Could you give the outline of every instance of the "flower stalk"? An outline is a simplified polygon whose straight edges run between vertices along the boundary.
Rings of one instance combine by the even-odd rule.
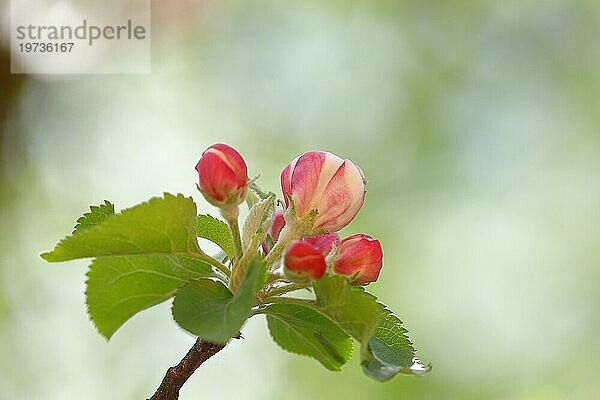
[[[240,231],[238,222],[239,212],[239,207],[237,204],[226,207],[221,208],[221,214],[226,221],[231,230],[233,242],[234,251],[236,259],[239,260],[242,256],[243,252]]]

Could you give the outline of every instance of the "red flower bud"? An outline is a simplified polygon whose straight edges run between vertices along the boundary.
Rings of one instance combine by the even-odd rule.
[[[297,219],[302,219],[315,209],[318,214],[313,226],[313,230],[337,231],[349,224],[356,215],[364,202],[366,180],[361,170],[352,161],[343,159],[331,153],[322,151],[311,151],[299,156],[286,166],[281,175],[281,184],[286,207],[290,206],[288,196],[293,199]]]
[[[365,234],[356,234],[341,241],[338,254],[333,263],[333,272],[337,274],[348,276],[354,276],[353,284],[364,284],[377,281],[382,265],[383,252],[379,241]]]
[[[324,235],[318,235],[304,238],[303,241],[311,245],[320,251],[324,257],[328,255],[332,248],[334,243],[339,244],[339,238],[338,233],[332,232]]]
[[[298,281],[314,280],[319,279],[324,275],[326,268],[326,263],[322,253],[317,249],[304,241],[295,241],[287,250],[284,259],[284,271],[287,277],[293,280]]]
[[[216,206],[238,204],[245,200],[248,178],[248,173],[246,163],[240,154],[234,149],[228,145],[219,143],[211,146],[203,152],[202,156],[196,166],[199,176],[199,189],[207,200],[212,204]]]

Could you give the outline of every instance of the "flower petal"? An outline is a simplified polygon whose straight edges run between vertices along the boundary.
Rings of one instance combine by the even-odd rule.
[[[246,184],[248,175],[247,166],[241,154],[231,147],[222,143],[218,143],[213,145],[205,151],[205,153],[212,152],[220,157],[223,162],[232,170],[238,179],[238,184],[240,188]]]
[[[310,211],[311,202],[318,184],[321,171],[325,158],[324,152],[308,152],[299,157],[292,173],[291,180],[292,195],[296,209],[296,214],[300,219]]]
[[[224,201],[230,193],[238,188],[237,182],[237,178],[233,170],[222,160],[220,156],[212,152],[205,152],[196,167],[199,174],[199,180],[201,189],[217,201]]]
[[[338,230],[347,225],[355,216],[362,205],[364,198],[364,177],[361,171],[349,160],[345,160],[333,176],[325,189],[317,207],[319,214],[315,222],[315,229],[324,229],[330,231]]]
[[[286,207],[286,209],[289,205],[289,201],[288,196],[292,194],[292,189],[291,182],[292,174],[300,156],[298,156],[288,164],[282,172],[280,178],[282,191]]]

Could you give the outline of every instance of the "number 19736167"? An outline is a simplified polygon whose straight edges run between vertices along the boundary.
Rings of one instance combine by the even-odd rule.
[[[21,52],[25,52],[30,53],[30,52],[51,53],[69,53],[73,50],[74,43],[56,43],[34,42],[27,42],[25,43],[19,43],[19,48]]]

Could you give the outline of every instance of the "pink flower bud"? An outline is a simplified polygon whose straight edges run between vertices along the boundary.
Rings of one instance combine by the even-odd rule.
[[[268,233],[272,240],[272,244],[265,240],[262,245],[263,252],[266,256],[271,249],[272,245],[278,241],[279,236],[285,225],[285,220],[282,211],[276,210],[274,214]]]
[[[289,195],[293,200],[297,219],[302,219],[315,209],[318,214],[313,226],[314,231],[337,231],[349,224],[356,215],[364,202],[366,180],[360,168],[349,160],[345,160],[331,153],[322,151],[312,151],[303,154],[288,164],[281,174],[281,183],[286,209],[289,205]]]
[[[233,148],[225,144],[218,143],[211,146],[203,152],[202,156],[196,166],[199,176],[199,189],[207,200],[212,204],[218,206],[230,204],[238,204],[244,201],[247,187],[248,177],[248,173],[246,163],[240,154]]]
[[[273,242],[277,242],[279,238],[279,236],[285,225],[285,220],[282,211],[278,210],[274,213],[272,223],[268,233],[271,237],[273,240]]]
[[[321,252],[323,256],[327,256],[330,252],[332,248],[334,243],[339,243],[339,237],[337,233],[333,232],[323,235],[319,235],[307,237],[302,240],[311,245]]]
[[[383,252],[379,241],[365,234],[356,234],[341,241],[338,254],[333,263],[333,272],[340,275],[351,276],[355,277],[353,281],[354,284],[364,284],[377,281],[382,265]]]
[[[324,275],[326,268],[326,263],[323,254],[319,250],[307,243],[302,241],[294,241],[291,246],[287,249],[284,259],[284,271],[287,277],[293,280],[298,281],[314,280],[319,279]]]

